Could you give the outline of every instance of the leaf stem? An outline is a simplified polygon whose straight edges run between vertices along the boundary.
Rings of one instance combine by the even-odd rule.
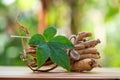
[[[12,35],[9,37],[18,38],[28,38],[28,39],[32,37],[24,36],[20,36]]]

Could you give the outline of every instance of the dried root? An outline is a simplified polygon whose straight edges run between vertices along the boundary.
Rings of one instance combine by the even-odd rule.
[[[22,53],[20,58],[21,58],[22,61],[33,71],[46,72],[50,71],[56,68],[57,66],[57,65],[53,63],[49,58],[44,65],[43,63],[43,66],[48,66],[50,67],[45,69],[39,68],[37,66],[36,53],[36,46],[31,46],[33,47],[30,47],[26,49],[25,48],[25,53]],[[33,59],[28,58],[23,54],[29,55],[33,57]]]
[[[87,70],[85,71],[90,71],[91,70],[95,67],[98,66],[96,61],[93,59],[86,58],[88,59],[84,59],[76,62],[71,66],[71,71],[81,72]]]
[[[79,50],[87,48],[94,47],[99,43],[100,43],[100,40],[98,39],[96,40],[82,41],[84,42],[80,41],[79,43],[75,44],[75,49]]]
[[[75,45],[75,48],[71,50],[68,51],[69,56],[71,61],[71,71],[81,72],[84,71],[89,71],[93,69],[94,67],[98,67],[100,66],[96,60],[100,58],[99,51],[98,53],[97,49],[94,48],[99,42],[100,44],[100,40],[99,39],[95,40],[90,40],[86,39],[86,37],[90,37],[92,34],[88,32],[83,32],[79,33],[76,37],[75,35],[70,37],[71,42]]]
[[[87,32],[82,32],[80,33],[79,33],[76,39],[75,44],[78,44],[80,40],[81,41],[84,41],[86,39],[83,39],[92,35],[90,32],[85,33]]]

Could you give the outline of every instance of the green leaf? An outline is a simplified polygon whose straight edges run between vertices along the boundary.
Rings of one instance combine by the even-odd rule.
[[[37,52],[37,67],[41,67],[46,61],[49,57],[50,55],[50,50],[47,44],[46,43],[42,44],[44,45],[38,46],[37,50],[36,54]]]
[[[55,27],[50,27],[46,29],[43,34],[45,37],[47,41],[51,40],[55,35],[57,31]]]
[[[40,34],[37,34],[33,35],[29,41],[29,45],[33,46],[38,45],[42,44],[41,45],[45,42],[45,41],[44,37]]]
[[[37,66],[38,68],[42,66],[46,61],[49,57],[50,57],[50,58],[53,62],[69,71],[70,71],[70,62],[69,58],[67,54],[67,53],[63,50],[72,48],[74,47],[70,40],[63,36],[58,36],[54,37],[56,33],[56,29],[54,27],[50,27],[44,31],[43,35],[39,34],[37,34],[33,35],[29,41],[29,45],[33,46],[37,46],[36,54],[37,62]]]
[[[57,36],[53,38],[50,40],[50,42],[54,42],[57,46],[58,45],[64,49],[73,48],[74,48],[74,46],[70,40],[63,36]]]
[[[69,72],[70,70],[70,61],[66,52],[57,46],[54,45],[49,43],[49,48],[50,46],[51,52],[50,59],[55,63],[60,66],[68,70]]]

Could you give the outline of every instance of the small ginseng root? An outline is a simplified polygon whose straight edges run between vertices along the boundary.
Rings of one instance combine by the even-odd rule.
[[[98,59],[100,59],[100,55],[96,48],[95,47],[99,42],[100,44],[100,40],[99,39],[95,40],[89,40],[85,37],[90,37],[92,34],[89,32],[82,32],[77,35],[78,36],[72,35],[70,38],[71,42],[74,44],[75,48],[71,50],[68,51],[68,54],[70,58],[71,62],[71,71],[79,72],[88,71],[92,70],[94,67],[100,67],[100,64],[98,63]]]
[[[85,71],[89,71],[93,69],[94,67],[98,67],[98,64],[97,63],[94,59],[88,58],[75,62],[72,66],[71,64],[71,71],[81,72]]]

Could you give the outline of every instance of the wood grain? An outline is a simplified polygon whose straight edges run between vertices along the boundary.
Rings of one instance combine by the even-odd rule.
[[[1,66],[0,69],[0,80],[94,80],[92,79],[96,80],[100,80],[102,79],[107,80],[111,79],[115,80],[119,80],[120,78],[120,68],[96,68],[89,72],[85,72],[79,73],[73,72],[69,73],[64,70],[63,68],[59,67],[54,70],[53,70],[50,72],[33,72],[27,67],[13,67],[7,66],[9,67]]]

